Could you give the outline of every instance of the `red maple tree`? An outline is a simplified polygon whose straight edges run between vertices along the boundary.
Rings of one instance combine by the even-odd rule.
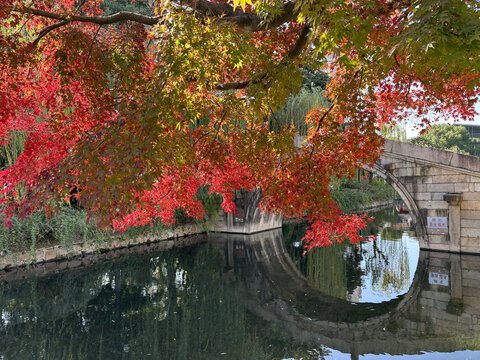
[[[260,0],[256,1],[158,0],[149,15],[125,11],[104,15],[101,0],[2,0],[0,4],[0,135],[4,144],[18,131],[28,135],[24,150],[15,164],[0,173],[5,213],[25,214],[39,208],[50,211],[76,187],[78,200],[90,213],[96,213],[102,224],[114,224],[117,229],[146,224],[159,217],[166,223],[173,222],[173,211],[181,206],[191,217],[200,218],[205,214],[196,194],[199,186],[209,186],[210,191],[222,194],[224,210],[234,211],[233,192],[239,189],[262,189],[262,209],[289,217],[306,217],[311,225],[305,238],[309,247],[345,240],[359,241],[358,229],[366,225],[362,216],[342,214],[331,198],[328,185],[333,176],[351,175],[354,168],[376,161],[382,142],[378,128],[406,117],[417,118],[420,125],[426,125],[439,117],[472,120],[479,94],[480,12],[478,1],[390,0]],[[298,150],[294,145],[295,127],[286,127],[280,132],[271,132],[264,120],[301,86],[300,68],[305,65],[330,72],[332,79],[326,92],[332,106],[312,110],[305,120],[309,126],[308,141]],[[24,191],[21,197],[14,194],[20,186]]]

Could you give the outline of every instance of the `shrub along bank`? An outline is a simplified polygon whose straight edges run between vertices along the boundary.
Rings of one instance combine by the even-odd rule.
[[[331,184],[331,193],[333,198],[340,207],[343,212],[352,212],[359,209],[367,208],[372,204],[378,202],[392,202],[399,199],[398,195],[392,187],[381,179],[372,178],[371,175],[361,177],[360,179],[349,179],[345,178],[337,180]]]
[[[46,248],[59,245],[62,249],[71,250],[74,244],[101,246],[117,241],[124,242],[143,237],[148,237],[149,239],[164,238],[167,231],[175,236],[175,228],[194,222],[180,209],[175,212],[175,224],[168,226],[164,224],[158,219],[150,225],[139,227],[133,227],[122,233],[115,232],[109,229],[103,230],[98,228],[94,221],[88,221],[86,212],[78,207],[65,204],[51,217],[47,217],[43,211],[37,211],[21,220],[17,217],[12,218],[10,228],[0,226],[0,254],[7,255],[13,253],[29,253],[33,259],[38,248]],[[203,204],[205,211],[205,219],[195,222],[199,232],[207,231],[219,211],[221,202],[220,196],[208,193],[207,189],[201,188],[198,192],[198,198]],[[0,214],[0,222],[3,222],[3,216]]]

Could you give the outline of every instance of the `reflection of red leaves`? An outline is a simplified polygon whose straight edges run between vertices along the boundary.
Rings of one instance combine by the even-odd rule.
[[[349,241],[353,243],[357,243],[364,240],[370,239],[372,237],[365,238],[359,235],[359,230],[366,228],[365,217],[366,215],[359,216],[355,214],[349,215],[340,215],[335,219],[335,223],[327,223],[320,220],[312,219],[314,220],[307,229],[307,233],[304,239],[306,243],[306,249],[309,250],[314,247],[331,245],[334,241],[340,243],[345,241]]]

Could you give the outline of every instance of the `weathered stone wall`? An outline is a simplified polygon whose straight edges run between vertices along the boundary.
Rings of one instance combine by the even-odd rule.
[[[428,278],[425,279],[417,301],[402,312],[402,320],[404,328],[409,330],[410,336],[452,335],[452,333],[475,334],[480,334],[480,263],[477,256],[441,253],[442,252],[430,252],[427,261]],[[444,280],[436,284],[434,275],[443,274]]]

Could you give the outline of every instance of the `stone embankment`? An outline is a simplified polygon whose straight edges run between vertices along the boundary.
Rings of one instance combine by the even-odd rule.
[[[13,253],[0,255],[0,272],[8,271],[9,269],[34,265],[42,265],[50,268],[56,266],[55,262],[59,260],[71,259],[71,262],[58,263],[71,268],[89,264],[107,256],[101,256],[102,254],[113,253],[109,255],[121,254],[122,249],[126,249],[136,246],[146,244],[159,243],[155,248],[159,250],[166,250],[176,246],[188,245],[190,235],[196,235],[204,233],[204,229],[196,224],[186,224],[166,230],[158,235],[148,235],[130,239],[115,239],[109,242],[101,243],[77,243],[68,248],[58,245],[36,249],[34,253]]]
[[[357,209],[352,212],[354,213],[363,213],[368,211],[371,212],[377,211],[392,207],[393,206],[395,202],[393,200],[389,200],[387,201],[383,201],[373,202],[367,205],[360,207]]]

